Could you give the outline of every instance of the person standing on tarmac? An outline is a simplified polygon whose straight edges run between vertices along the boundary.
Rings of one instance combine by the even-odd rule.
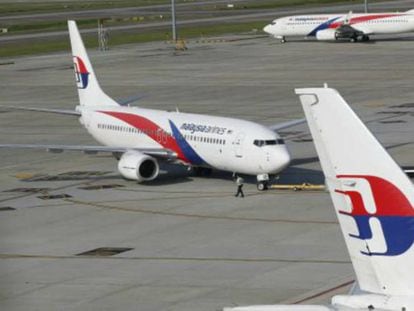
[[[237,189],[237,193],[236,191],[235,197],[238,197],[240,194],[242,198],[244,198],[244,194],[242,189],[243,187],[244,179],[240,177],[238,175],[236,179]]]

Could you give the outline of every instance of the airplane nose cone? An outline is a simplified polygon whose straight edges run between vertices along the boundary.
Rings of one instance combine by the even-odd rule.
[[[269,24],[270,25],[266,25],[263,29],[263,31],[269,34],[271,34],[271,25]]]
[[[279,171],[281,171],[285,168],[290,164],[290,155],[286,148],[279,154],[278,155],[278,161]]]

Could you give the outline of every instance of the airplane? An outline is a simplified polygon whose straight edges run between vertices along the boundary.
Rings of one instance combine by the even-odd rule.
[[[323,41],[334,41],[346,39],[352,42],[360,41],[368,41],[371,34],[394,34],[414,31],[414,9],[401,13],[364,13],[354,14],[350,12],[347,14],[323,14],[301,15],[289,16],[276,19],[270,24],[266,25],[263,29],[265,32],[278,39],[283,43],[286,42],[286,36],[295,36],[314,37],[318,40]]]
[[[68,25],[73,57],[74,69],[80,104],[73,110],[68,110],[22,107],[6,107],[12,109],[55,113],[79,117],[80,124],[103,146],[86,146],[15,144],[1,144],[0,148],[44,149],[54,152],[61,152],[67,150],[89,153],[105,152],[114,154],[118,160],[118,171],[124,178],[141,182],[154,180],[159,174],[159,161],[181,164],[194,168],[197,173],[208,173],[212,168],[239,174],[257,175],[257,189],[266,190],[269,180],[269,175],[276,175],[290,163],[290,156],[284,141],[275,131],[306,122],[305,119],[293,120],[267,127],[253,122],[237,119],[205,115],[147,109],[121,105],[109,96],[101,89],[91,64],[75,21],[68,21]]]
[[[337,295],[332,298],[330,305],[277,305],[225,308],[224,311],[322,311],[337,310],[341,311],[372,310],[395,310],[403,311],[414,310],[414,225],[414,188],[410,180],[394,160],[381,145],[336,90],[326,87],[296,89],[303,107],[326,180],[327,185],[355,272],[357,281],[350,293],[345,295]]]

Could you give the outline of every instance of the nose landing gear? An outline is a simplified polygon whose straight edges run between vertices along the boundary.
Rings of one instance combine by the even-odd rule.
[[[285,36],[276,36],[274,37],[280,40],[280,43],[285,43],[286,41],[286,40]]]
[[[258,182],[257,185],[257,189],[260,191],[264,191],[268,189],[268,182]]]
[[[260,191],[264,191],[268,189],[269,183],[269,175],[267,174],[259,174],[261,175],[257,175],[257,189]]]

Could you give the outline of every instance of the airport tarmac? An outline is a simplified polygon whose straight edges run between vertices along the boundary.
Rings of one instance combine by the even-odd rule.
[[[74,153],[53,154],[40,151],[0,150],[0,306],[2,310],[181,310],[219,310],[225,306],[286,303],[326,303],[334,292],[345,292],[354,278],[352,268],[329,196],[326,192],[257,191],[253,178],[245,185],[246,199],[234,198],[235,186],[229,173],[215,173],[209,178],[194,177],[183,168],[172,168],[172,174],[164,174],[156,181],[142,185],[123,180],[116,171],[116,161],[109,156]],[[414,35],[405,35],[396,40],[385,40],[366,44],[330,43],[296,40],[283,44],[270,38],[228,37],[221,43],[189,43],[187,52],[175,52],[166,42],[117,47],[106,52],[90,51],[91,59],[104,91],[117,99],[139,94],[143,96],[137,104],[144,107],[240,117],[270,125],[304,116],[293,88],[320,86],[325,82],[338,89],[401,165],[414,165],[414,148],[412,136],[414,125],[413,55]],[[0,60],[1,104],[71,109],[78,103],[69,53]],[[95,144],[74,117],[34,113],[0,111],[0,143],[34,143]],[[293,159],[292,166],[280,175],[279,183],[324,182],[315,151],[305,125],[281,132],[286,137]]]

